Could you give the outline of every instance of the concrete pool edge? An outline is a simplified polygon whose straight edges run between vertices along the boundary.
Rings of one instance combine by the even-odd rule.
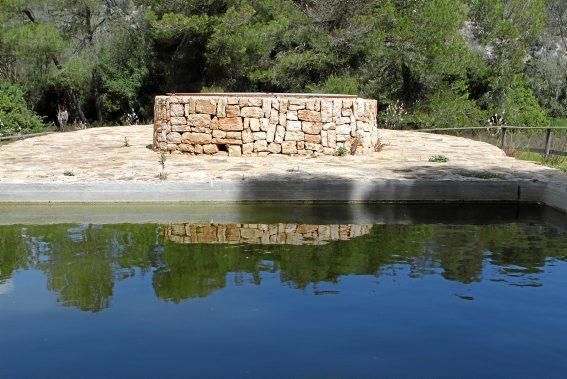
[[[563,188],[559,183],[547,183],[538,181],[518,180],[435,180],[418,179],[345,180],[325,177],[306,179],[299,179],[270,176],[239,181],[215,180],[203,182],[103,182],[81,183],[0,183],[0,203],[93,203],[180,202],[260,202],[264,201],[337,202],[483,202],[540,203],[567,213],[567,188]]]

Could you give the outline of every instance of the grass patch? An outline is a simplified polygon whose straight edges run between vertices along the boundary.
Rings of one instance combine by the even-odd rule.
[[[64,171],[63,175],[66,176],[75,176],[75,173],[72,171],[67,170],[65,171]]]
[[[505,175],[504,174],[485,171],[484,171],[462,170],[455,173],[457,174],[464,177],[471,177],[481,179],[504,179]]]
[[[529,152],[518,152],[513,156],[518,159],[519,159],[533,162],[550,167],[558,169],[564,172],[567,172],[567,157],[560,156],[556,155],[551,155],[545,160],[541,153]]]
[[[429,158],[429,162],[438,163],[445,163],[449,161],[449,158],[443,155],[436,155]]]
[[[346,147],[342,146],[338,148],[337,153],[340,156],[344,156],[348,153],[348,149]]]

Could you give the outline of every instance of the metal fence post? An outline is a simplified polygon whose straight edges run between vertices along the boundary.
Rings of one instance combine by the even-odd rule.
[[[551,143],[551,131],[553,131],[549,128],[548,127],[546,135],[545,148],[544,159],[548,159],[550,153]]]
[[[503,127],[502,130],[502,134],[501,147],[503,150],[506,146],[506,134],[507,128]]]

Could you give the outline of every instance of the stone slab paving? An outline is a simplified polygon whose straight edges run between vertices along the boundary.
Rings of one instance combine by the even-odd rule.
[[[405,131],[380,130],[380,139],[385,145],[381,151],[369,156],[327,156],[311,157],[274,155],[265,157],[248,157],[167,155],[166,168],[168,182],[205,182],[211,180],[236,181],[249,180],[266,176],[281,178],[306,179],[317,177],[333,178],[344,180],[406,179],[421,180],[478,180],[477,172],[497,174],[504,179],[514,180],[539,181],[567,188],[567,175],[557,170],[508,157],[500,149],[489,144],[458,137]],[[14,142],[0,147],[0,183],[40,183],[161,182],[157,175],[161,170],[158,162],[159,154],[151,150],[152,125],[93,128],[85,130],[47,135]],[[440,154],[449,157],[448,163],[429,163],[428,158]],[[64,176],[65,171],[72,171],[75,176]],[[129,147],[124,147],[124,137],[128,138]]]

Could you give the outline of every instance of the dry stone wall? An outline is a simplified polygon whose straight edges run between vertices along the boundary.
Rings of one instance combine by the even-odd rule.
[[[280,154],[291,155],[315,155],[320,154],[335,155],[342,146],[354,155],[371,154],[378,142],[377,115],[377,101],[347,96],[335,96],[236,94],[183,95],[157,96],[155,102],[153,147],[158,151],[194,154],[222,154],[231,156]]]
[[[324,225],[283,223],[275,224],[203,224],[191,223],[189,224],[173,224],[165,227],[165,235],[167,239],[173,242],[187,244],[201,243],[206,244],[244,244],[277,244],[300,245],[321,245],[332,241],[347,240],[368,234],[372,228],[372,224],[334,224]]]

